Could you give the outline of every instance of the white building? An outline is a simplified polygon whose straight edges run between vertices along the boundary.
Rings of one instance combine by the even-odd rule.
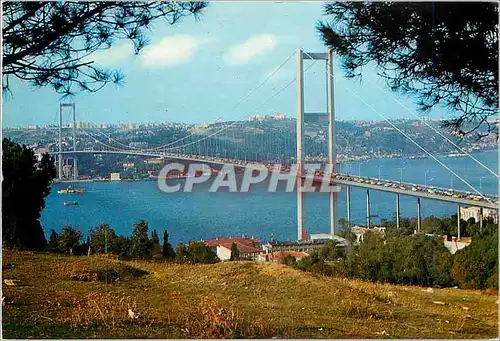
[[[466,221],[471,218],[474,218],[476,222],[480,221],[481,212],[481,208],[472,206],[473,207],[460,207],[460,211],[461,219],[462,219]],[[498,223],[498,211],[493,209],[491,209],[483,208],[483,219],[492,218],[495,223]]]
[[[120,175],[120,173],[110,173],[110,180],[113,181],[119,181],[121,180]]]
[[[222,245],[218,245],[216,248],[216,253],[219,259],[222,260],[230,260],[231,256],[231,249],[226,247]]]
[[[356,242],[359,243],[362,241],[363,241],[364,235],[368,230],[372,231],[376,231],[380,233],[385,233],[385,227],[378,227],[376,226],[372,227],[369,229],[365,227],[357,226],[353,226],[351,229],[351,231],[355,234],[357,238]]]

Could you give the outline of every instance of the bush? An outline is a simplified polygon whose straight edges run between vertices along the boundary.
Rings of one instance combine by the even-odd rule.
[[[490,226],[483,234],[479,234],[474,237],[471,244],[463,249],[458,251],[455,255],[452,270],[452,275],[458,282],[460,287],[464,288],[479,289],[485,289],[491,287],[498,288],[498,233],[497,229]]]
[[[391,235],[384,237],[384,235],[375,231],[368,231],[364,237],[364,241],[358,246],[353,245],[349,247],[346,255],[335,246],[334,242],[328,242],[317,252],[313,253],[297,262],[297,268],[306,271],[332,276],[344,276],[372,281],[433,286],[448,286],[452,284],[453,280],[450,273],[453,262],[453,257],[438,238],[431,238],[421,234],[415,235]]]

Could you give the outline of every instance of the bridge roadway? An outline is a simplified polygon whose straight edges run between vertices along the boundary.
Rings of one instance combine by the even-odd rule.
[[[360,177],[337,173],[331,181],[336,184],[363,188],[397,194],[448,202],[454,203],[466,206],[473,206],[492,209],[498,209],[498,197],[487,196],[490,202],[476,195],[476,200],[471,199],[471,194],[463,191],[444,189],[431,186],[416,185],[402,182],[402,183],[389,180]],[[64,151],[60,153],[63,154],[83,153],[90,154],[118,154],[157,157],[196,162],[204,161],[209,163],[222,165],[229,164],[239,167],[262,169],[262,165],[230,159],[216,158],[201,156],[191,156],[184,154],[180,155],[171,153],[147,153],[139,151],[106,151],[92,150],[90,151]],[[324,177],[315,176],[314,181],[325,181]],[[59,152],[54,152],[50,154],[60,154]]]

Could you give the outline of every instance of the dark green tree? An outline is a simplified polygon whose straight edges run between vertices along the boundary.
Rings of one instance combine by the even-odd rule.
[[[287,255],[282,259],[283,264],[294,267],[296,267],[297,263],[296,258],[292,255]]]
[[[59,237],[57,233],[53,228],[51,231],[51,233],[47,246],[48,250],[52,252],[58,252],[59,250]]]
[[[156,230],[153,230],[152,233],[151,244],[152,242],[152,254],[155,255],[162,255],[162,248],[160,244],[160,242],[158,234]]]
[[[4,90],[9,88],[9,77],[14,76],[35,86],[51,85],[57,92],[68,95],[78,90],[95,92],[109,82],[120,83],[124,77],[118,70],[108,70],[95,65],[91,53],[109,48],[121,40],[129,40],[133,45],[136,54],[146,45],[148,31],[156,20],[163,17],[169,24],[173,24],[183,17],[189,15],[199,15],[206,6],[204,2],[113,2],[23,2],[9,1],[3,3],[3,78]]]
[[[347,227],[347,223],[346,219],[342,218],[341,217],[338,221],[338,224],[339,226],[342,230],[347,228],[348,226]]]
[[[152,243],[148,235],[148,223],[141,219],[138,223],[134,224],[134,228],[132,238],[132,253],[134,258],[150,258],[152,254]]]
[[[174,259],[176,255],[170,243],[169,242],[169,236],[167,230],[164,231],[163,240],[163,245],[162,252],[163,258],[168,259]]]
[[[74,254],[74,250],[80,245],[82,237],[82,233],[77,229],[70,226],[64,226],[59,236],[59,246],[61,250],[67,251],[71,254]]]
[[[232,243],[231,248],[231,254],[230,259],[231,261],[238,260],[240,255],[239,250],[237,247],[238,246],[234,243]]]
[[[93,253],[105,253],[106,243],[107,241],[107,248],[108,252],[112,252],[115,240],[117,236],[114,230],[106,223],[97,226],[93,228],[89,231],[91,251]]]
[[[184,244],[180,243],[177,244],[175,251],[175,260],[179,262],[190,262],[191,258],[191,257],[187,248]]]
[[[329,22],[319,22],[317,28],[325,44],[337,54],[347,77],[361,76],[362,68],[372,63],[377,66],[378,75],[384,78],[392,90],[414,95],[418,100],[419,108],[425,112],[439,104],[448,107],[455,116],[443,124],[462,136],[471,132],[475,132],[483,136],[492,131],[498,132],[497,123],[498,95],[498,3],[494,2],[473,3],[469,2],[337,2],[327,3],[324,8],[325,14],[330,17]]]
[[[125,259],[132,258],[132,256],[133,250],[132,252],[133,246],[132,239],[127,237],[121,236],[117,236],[113,241],[112,249],[112,253],[118,255],[120,259]]]
[[[193,242],[188,244],[186,248],[186,252],[188,256],[189,261],[192,263],[214,263],[218,261],[218,258],[216,254],[212,249],[208,247],[202,242]]]
[[[498,226],[495,224],[486,227],[484,232],[473,237],[470,245],[460,250],[455,254],[453,263],[452,274],[453,278],[457,280],[460,287],[464,288],[481,289],[485,289],[489,287],[493,287],[498,288]]]
[[[2,190],[2,234],[3,246],[11,248],[34,250],[43,248],[46,244],[45,235],[39,220],[41,212],[45,205],[45,198],[50,192],[50,185],[56,174],[53,158],[45,153],[38,162],[32,149],[20,145],[8,139],[3,139],[2,146],[2,169],[3,173]]]

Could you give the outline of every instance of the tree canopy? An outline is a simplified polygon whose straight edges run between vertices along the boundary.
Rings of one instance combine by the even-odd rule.
[[[452,118],[443,122],[445,126],[462,136],[474,132],[482,136],[493,131],[498,132],[496,116],[498,107],[498,2],[335,2],[326,4],[324,8],[325,14],[331,16],[330,22],[318,22],[317,28],[325,44],[340,56],[341,64],[347,77],[360,77],[363,67],[371,63],[376,63],[379,76],[386,80],[392,90],[413,95],[417,98],[420,110],[426,112],[438,104],[443,105],[451,111]]]
[[[43,230],[39,220],[41,212],[45,205],[45,198],[50,192],[50,185],[56,174],[53,158],[44,153],[39,162],[35,156],[34,151],[24,145],[20,145],[8,139],[3,139],[2,148],[2,168],[3,172],[2,191],[2,237],[4,246],[22,249],[38,249],[44,247],[46,242]]]
[[[69,95],[79,90],[95,92],[108,83],[120,84],[125,77],[117,70],[109,70],[96,66],[92,59],[92,53],[111,47],[117,40],[128,39],[133,43],[136,55],[147,43],[147,33],[155,19],[164,18],[169,24],[173,24],[183,17],[189,15],[199,15],[206,6],[205,2],[112,2],[52,2],[48,1],[30,2],[7,1],[3,4],[3,77],[4,91],[9,89],[9,77],[13,76],[29,82],[35,86],[51,85],[58,93]]]

